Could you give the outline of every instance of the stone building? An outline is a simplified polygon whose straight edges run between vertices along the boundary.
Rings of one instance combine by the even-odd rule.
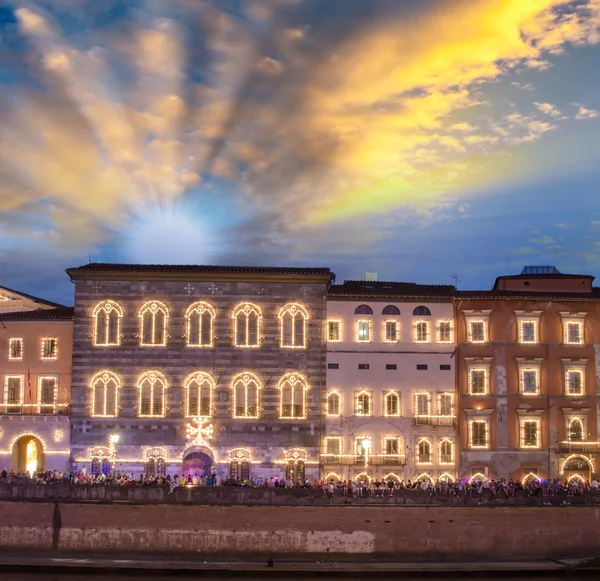
[[[72,404],[72,450],[75,466],[96,472],[103,470],[196,474],[216,472],[220,477],[254,478],[287,477],[297,480],[318,477],[326,351],[323,333],[326,311],[326,292],[334,276],[328,268],[295,268],[92,264],[66,270],[75,284],[75,303]]]
[[[453,286],[371,281],[346,281],[330,288],[327,307],[327,363],[326,432],[322,449],[322,473],[329,479],[367,478],[406,480],[456,479],[455,378],[453,354],[455,347],[454,331]]]
[[[71,354],[73,326],[73,309],[0,286],[0,384],[2,388],[0,398],[0,467],[17,472],[48,470],[65,470],[69,468],[70,445],[69,410],[71,379]]]
[[[519,479],[550,478],[590,480],[597,471],[599,446],[597,421],[600,402],[598,380],[600,376],[600,289],[592,286],[593,276],[561,273],[553,267],[525,267],[521,274],[497,277],[493,289],[484,291],[458,291],[456,296],[458,348],[455,360],[459,366],[458,380],[461,445],[460,466],[461,475],[466,477]]]

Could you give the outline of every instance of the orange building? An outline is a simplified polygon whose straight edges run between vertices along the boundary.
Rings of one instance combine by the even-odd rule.
[[[73,331],[73,309],[21,293],[4,287],[0,287],[0,470],[4,468],[18,472],[48,470],[67,470],[70,466],[70,440],[69,407],[70,398]]]
[[[457,376],[459,411],[460,473],[462,477],[477,477],[514,479],[547,478],[590,480],[600,471],[596,465],[600,461],[597,423],[599,402],[597,380],[600,375],[600,288],[592,286],[594,277],[586,275],[562,274],[553,267],[525,267],[520,275],[498,277],[491,291],[458,291],[454,300],[457,326]]]

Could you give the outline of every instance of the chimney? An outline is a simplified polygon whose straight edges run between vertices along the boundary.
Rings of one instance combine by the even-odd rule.
[[[378,280],[378,276],[377,273],[369,272],[365,272],[364,275],[364,281],[376,281]]]

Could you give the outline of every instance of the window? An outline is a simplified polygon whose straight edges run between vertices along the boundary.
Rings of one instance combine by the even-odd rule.
[[[452,321],[448,320],[443,320],[438,322],[437,337],[437,343],[452,343]]]
[[[400,416],[400,395],[396,392],[392,391],[387,393],[384,397],[384,415],[396,417]]]
[[[307,322],[309,318],[308,313],[305,307],[296,303],[283,306],[279,313],[280,325],[280,346],[286,348],[306,348],[306,332]]]
[[[339,363],[328,363],[328,369],[339,369]]]
[[[370,342],[370,328],[371,322],[367,320],[358,320],[356,324],[357,326],[357,342]]]
[[[429,393],[415,393],[415,416],[431,416],[431,397]]]
[[[539,435],[539,429],[540,425],[539,420],[521,420],[521,441],[520,446],[523,448],[540,448]]]
[[[341,455],[341,438],[337,437],[326,437],[325,440],[325,455]]]
[[[338,391],[331,391],[327,396],[327,416],[336,417],[340,416],[341,410],[341,397]]]
[[[538,320],[528,320],[520,319],[518,327],[519,337],[519,343],[526,344],[533,344],[537,343],[537,337],[538,335],[537,330]]]
[[[452,464],[454,461],[454,446],[452,440],[447,437],[440,442],[439,447],[439,460],[440,464]]]
[[[14,375],[12,376],[6,376],[5,383],[5,396],[4,400],[7,413],[22,413],[22,406],[24,402],[24,391],[23,393],[24,376],[20,375]]]
[[[38,413],[45,414],[51,414],[55,412],[57,379],[56,377],[48,376],[44,376],[38,378]]]
[[[440,370],[450,371],[451,369],[451,365],[447,364],[440,364]]]
[[[520,373],[520,377],[521,395],[539,395],[539,369],[523,368],[521,367],[519,371]]]
[[[442,393],[438,395],[438,415],[443,416],[453,416],[453,394],[449,393]]]
[[[421,464],[428,464],[432,462],[431,447],[431,443],[427,438],[423,438],[418,442],[417,451],[417,462]]]
[[[486,395],[488,391],[488,370],[484,368],[471,368],[468,373],[469,379],[469,395]]]
[[[107,371],[101,371],[94,376],[90,382],[92,394],[92,415],[99,417],[113,417],[117,416],[118,394],[121,384],[120,378],[114,373]]]
[[[262,386],[257,376],[249,372],[243,372],[234,377],[232,382],[233,398],[233,414],[234,418],[259,418],[259,392]]]
[[[199,371],[191,374],[185,380],[184,385],[186,396],[186,416],[191,417],[200,417],[207,418],[212,416],[213,406],[213,396],[215,387],[215,383],[212,377],[207,373]]]
[[[162,475],[166,475],[166,466],[165,461],[162,457],[156,458],[152,457],[147,460],[146,465],[146,475],[151,476]]]
[[[359,416],[371,416],[371,395],[365,391],[362,391],[356,395],[356,401],[355,414]]]
[[[397,370],[397,364],[386,364],[386,370]]]
[[[570,420],[568,427],[568,442],[581,442],[585,441],[584,433],[584,427],[583,423],[579,418],[575,417]]]
[[[373,453],[372,440],[370,436],[357,437],[355,441],[356,455],[363,455]]]
[[[255,348],[260,346],[260,329],[262,317],[262,309],[253,303],[246,302],[238,305],[234,308],[232,316],[234,320],[234,334],[236,347]]]
[[[57,359],[58,352],[57,349],[57,338],[42,338],[42,351],[41,355],[42,359],[47,360],[53,360]]]
[[[566,368],[565,373],[565,391],[566,395],[573,395],[577,396],[584,395],[584,369],[572,369]]]
[[[10,338],[9,343],[9,352],[8,356],[9,360],[23,360],[23,338]]]
[[[357,315],[370,315],[374,314],[372,308],[367,305],[363,304],[364,305],[360,305],[355,309],[354,314]]]
[[[413,316],[431,316],[431,311],[425,306],[417,306],[413,311]]]
[[[306,417],[306,393],[308,386],[306,379],[300,374],[296,373],[288,373],[281,378],[278,387],[280,391],[280,412],[279,417],[283,419],[301,419]]]
[[[230,478],[242,481],[242,482],[246,481],[250,479],[250,462],[243,460],[235,459],[230,462]]]
[[[468,323],[468,341],[472,343],[484,343],[487,341],[486,324],[488,322],[481,320],[469,320]]]
[[[216,313],[211,304],[201,301],[192,304],[187,309],[185,313],[187,343],[188,347],[213,347],[214,322]]]
[[[584,342],[584,322],[586,313],[582,312],[581,313],[575,312],[561,312],[563,327],[563,341],[565,344],[576,345],[582,345]]]
[[[149,301],[142,306],[139,312],[141,341],[139,345],[146,346],[166,346],[167,342],[167,335],[166,333],[169,313],[166,305],[158,301]]]
[[[327,323],[327,340],[330,342],[341,342],[341,321],[335,320],[329,320]]]
[[[481,420],[476,420],[469,422],[469,444],[470,448],[488,448],[489,444],[488,439],[488,425],[487,421]]]
[[[389,455],[400,455],[401,445],[400,438],[394,437],[386,437],[384,440],[384,454]]]
[[[398,341],[398,325],[397,321],[385,321],[385,342],[394,343]]]
[[[139,392],[139,417],[164,417],[166,409],[166,395],[167,383],[165,378],[160,372],[154,371],[150,371],[143,374],[139,377],[137,385]]]
[[[416,367],[417,370],[428,370],[428,365],[426,364],[417,364]]]
[[[398,307],[394,305],[389,305],[385,307],[384,307],[382,311],[382,315],[394,316],[398,316],[402,315]]]
[[[414,326],[414,341],[417,343],[425,343],[429,342],[429,322],[425,321],[417,321]]]
[[[363,363],[359,363],[358,365],[358,369],[361,370],[369,370],[370,366],[370,364]]]
[[[123,311],[121,307],[117,302],[110,300],[106,300],[96,305],[93,310],[92,314],[94,327],[93,344],[96,346],[116,346],[120,345],[121,333],[121,323],[123,315]]]

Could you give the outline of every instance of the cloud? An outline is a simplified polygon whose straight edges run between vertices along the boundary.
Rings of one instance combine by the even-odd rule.
[[[585,108],[587,107],[579,106],[578,111],[575,117],[575,118],[579,120],[590,119],[594,118],[598,116],[598,112],[596,110]]]
[[[558,109],[553,105],[549,103],[541,103],[535,102],[534,104],[537,108],[541,112],[552,117],[559,117],[562,115],[559,109]]]
[[[555,239],[548,235],[544,235],[537,238],[531,239],[531,242],[534,243],[544,245],[550,245],[555,243]]]

